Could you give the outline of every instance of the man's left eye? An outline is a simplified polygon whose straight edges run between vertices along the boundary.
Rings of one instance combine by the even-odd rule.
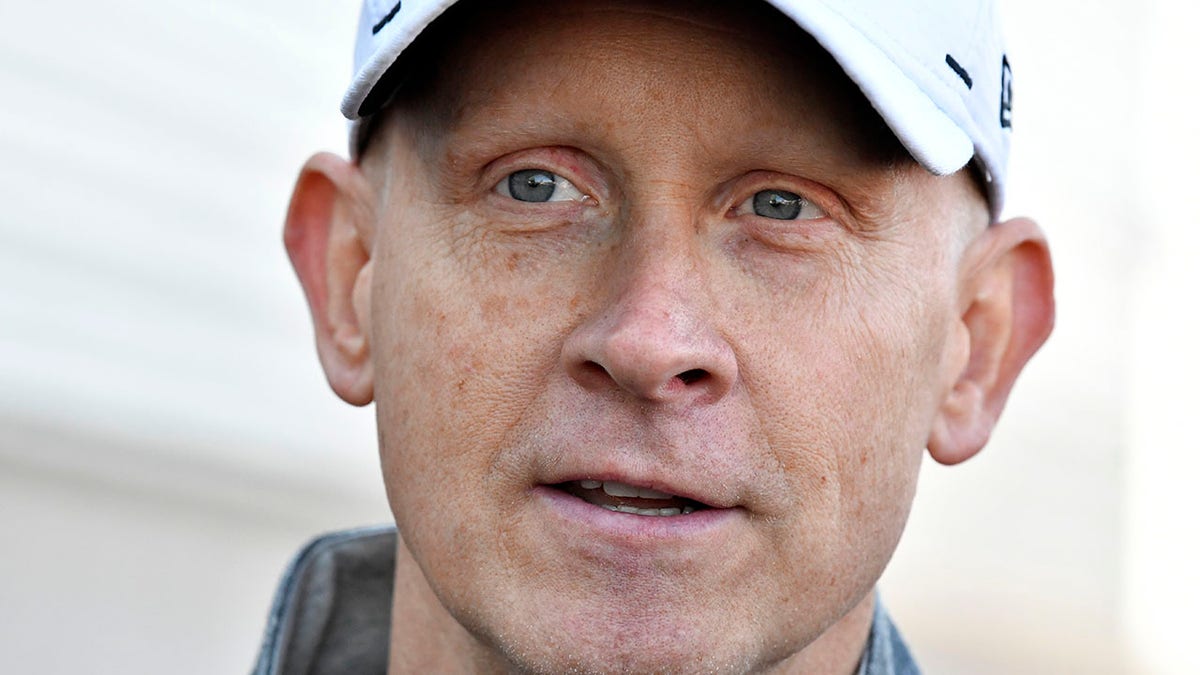
[[[813,220],[825,217],[826,213],[818,206],[802,196],[791,192],[775,189],[761,190],[739,205],[735,211],[736,215],[756,215],[762,217],[779,220]]]
[[[569,201],[584,201],[588,198],[568,180],[549,171],[538,169],[527,169],[511,173],[496,185],[495,190],[500,194],[522,202],[539,203]]]

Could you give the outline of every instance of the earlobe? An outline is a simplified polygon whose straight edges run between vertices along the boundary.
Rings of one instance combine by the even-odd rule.
[[[1053,270],[1045,237],[1035,223],[1027,219],[1017,219],[990,226],[968,249],[963,258],[960,282],[960,315],[946,360],[953,379],[938,411],[927,446],[932,457],[942,464],[956,464],[972,457],[987,443],[1019,373],[1048,337],[1054,324]]]
[[[373,400],[373,374],[369,344],[371,259],[370,236],[373,216],[367,183],[358,166],[332,154],[322,153],[308,159],[297,180],[284,227],[284,242],[290,259],[304,290],[313,321],[319,358],[330,385],[341,398],[354,405],[365,405]]]

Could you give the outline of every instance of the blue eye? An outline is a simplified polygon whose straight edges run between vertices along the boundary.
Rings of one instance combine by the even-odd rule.
[[[508,189],[511,196],[519,201],[534,202],[548,202],[555,192],[556,184],[556,177],[551,173],[540,170],[523,170],[511,174],[508,178]]]
[[[761,190],[736,208],[737,215],[745,215],[752,214],[761,217],[777,220],[811,220],[825,217],[825,213],[821,208],[802,196],[788,191],[776,189]]]
[[[527,169],[514,172],[496,186],[496,192],[522,202],[537,203],[564,201],[583,201],[588,198],[569,181],[551,172],[540,169]]]
[[[758,215],[764,217],[783,220],[792,220],[800,215],[803,202],[801,197],[793,193],[776,190],[769,190],[756,193],[753,198],[754,212]]]

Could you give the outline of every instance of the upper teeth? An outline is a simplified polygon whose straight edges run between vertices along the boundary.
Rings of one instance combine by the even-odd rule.
[[[609,481],[581,480],[580,485],[585,489],[594,489],[602,487],[604,492],[610,496],[632,498],[655,499],[672,499],[674,495],[650,489],[636,487],[616,481]]]
[[[644,509],[623,505],[603,505],[603,507],[612,511],[635,514],[645,516],[652,516],[667,517],[690,514],[696,510],[691,506],[687,506],[680,508]]]

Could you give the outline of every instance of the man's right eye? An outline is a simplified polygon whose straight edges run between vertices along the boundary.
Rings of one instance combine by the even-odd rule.
[[[789,221],[802,220],[814,220],[826,217],[825,211],[805,197],[795,193],[779,189],[761,190],[737,207],[736,212],[740,215],[747,215],[751,214],[768,219]]]
[[[568,201],[585,201],[588,197],[569,181],[549,171],[538,169],[527,169],[514,172],[498,183],[495,190],[500,194],[522,202],[538,203]]]

